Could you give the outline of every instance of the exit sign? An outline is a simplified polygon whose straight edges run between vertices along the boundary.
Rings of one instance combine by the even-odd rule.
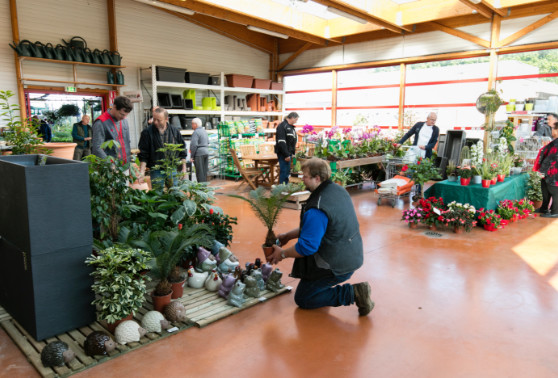
[[[66,86],[65,88],[65,92],[77,92],[76,87],[70,86]]]

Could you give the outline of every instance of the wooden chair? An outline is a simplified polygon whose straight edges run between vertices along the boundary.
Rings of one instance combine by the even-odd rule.
[[[242,163],[245,169],[246,168],[252,168],[256,167],[254,161],[249,159],[245,159],[244,156],[249,155],[255,155],[256,153],[256,149],[255,145],[240,145],[239,147],[242,158],[241,164]]]
[[[260,170],[253,168],[244,168],[240,162],[240,161],[235,150],[231,148],[229,151],[233,159],[235,165],[244,180],[248,183],[251,188],[255,190],[257,187],[257,180],[262,177],[262,173]]]
[[[265,143],[263,143],[259,145],[259,153],[262,154],[273,154],[275,153],[273,144]]]

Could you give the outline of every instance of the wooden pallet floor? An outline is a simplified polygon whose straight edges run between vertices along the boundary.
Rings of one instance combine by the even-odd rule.
[[[64,333],[40,342],[36,341],[29,333],[0,306],[0,325],[12,339],[39,373],[44,377],[66,377],[109,360],[153,342],[175,334],[189,328],[193,325],[203,327],[211,323],[234,314],[290,290],[290,288],[284,287],[279,293],[274,293],[267,290],[263,292],[260,298],[248,298],[241,308],[227,305],[226,300],[220,297],[214,292],[210,292],[204,289],[185,288],[183,297],[179,299],[186,307],[188,319],[184,322],[176,322],[172,324],[180,330],[170,333],[165,331],[161,334],[155,333],[148,333],[137,342],[124,345],[117,344],[117,348],[107,356],[98,356],[90,357],[85,354],[83,347],[87,335],[96,330],[102,331],[106,330],[100,322],[95,322],[87,326]],[[66,342],[76,354],[76,359],[62,367],[46,368],[41,364],[40,353],[46,344],[58,340]],[[142,308],[135,314],[134,319],[141,324],[141,319],[145,313],[153,309],[150,296],[146,296],[146,300]]]

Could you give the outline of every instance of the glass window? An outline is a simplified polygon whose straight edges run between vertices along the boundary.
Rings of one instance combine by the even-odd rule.
[[[342,126],[398,126],[398,107],[395,108],[385,109],[342,109],[337,111],[337,125]]]
[[[400,81],[400,71],[399,66],[388,66],[390,67],[373,68],[349,70],[340,71],[337,73],[338,79],[338,88],[373,86],[395,84],[399,85]]]
[[[489,71],[489,57],[480,57],[478,58],[471,58],[413,64],[407,65],[406,76],[406,83],[429,82],[454,80],[463,80],[481,78],[487,78]]]

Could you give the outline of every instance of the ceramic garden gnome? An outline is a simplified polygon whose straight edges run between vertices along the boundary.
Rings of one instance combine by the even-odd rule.
[[[214,256],[208,251],[204,247],[199,247],[197,255],[198,260],[198,264],[196,270],[203,272],[209,272],[215,268],[216,270],[217,262]]]
[[[227,248],[223,247],[219,250],[219,256],[221,263],[219,266],[219,269],[222,274],[230,273],[234,272],[235,268],[240,265],[238,260]]]

